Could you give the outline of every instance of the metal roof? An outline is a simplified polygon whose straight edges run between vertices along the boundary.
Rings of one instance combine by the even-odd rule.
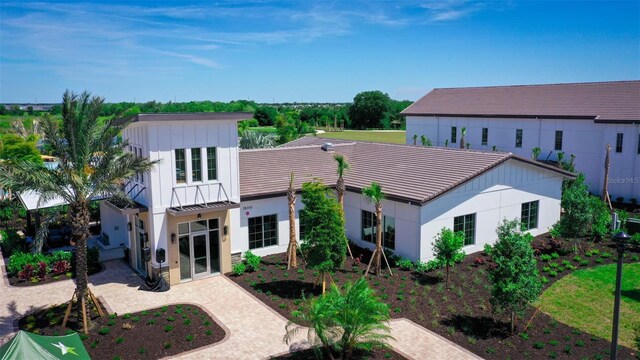
[[[640,123],[640,81],[630,81],[532,85],[481,87],[459,88],[436,88],[403,111],[402,115],[427,116],[493,117],[536,118],[564,118],[593,120],[599,122],[621,122]]]
[[[253,117],[253,113],[249,112],[196,112],[192,113],[143,113],[114,120],[117,123],[128,123],[158,121],[240,121],[249,119]]]

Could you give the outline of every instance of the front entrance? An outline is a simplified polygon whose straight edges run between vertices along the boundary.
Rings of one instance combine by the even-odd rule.
[[[143,256],[143,250],[147,245],[146,243],[145,245],[146,237],[144,230],[144,223],[136,214],[135,221],[135,249],[136,261],[135,268],[141,275],[146,276],[147,273],[146,268],[146,263]]]
[[[180,263],[180,277],[181,281],[185,281],[198,279],[220,271],[220,252],[219,219],[201,220],[178,224]]]

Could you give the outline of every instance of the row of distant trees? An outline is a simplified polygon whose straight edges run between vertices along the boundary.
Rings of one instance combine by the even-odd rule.
[[[169,102],[164,103],[155,101],[141,103],[131,102],[105,103],[101,110],[101,116],[126,116],[141,113],[179,112],[235,112],[242,111],[253,112],[255,118],[260,126],[277,126],[279,121],[284,124],[293,124],[297,126],[304,123],[308,127],[334,127],[352,129],[366,129],[370,128],[393,129],[400,129],[405,127],[404,117],[400,115],[401,111],[412,103],[408,100],[402,101],[391,99],[388,94],[378,91],[365,91],[356,95],[352,103],[299,103],[261,104],[248,100],[240,100],[227,102],[211,101]],[[12,115],[16,116],[33,115],[40,112],[31,110],[23,110],[16,106],[7,108],[0,104],[0,115]],[[60,115],[62,111],[61,105],[56,104],[48,111],[53,115]]]

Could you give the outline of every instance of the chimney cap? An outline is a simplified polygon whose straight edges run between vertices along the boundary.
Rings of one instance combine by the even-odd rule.
[[[334,147],[333,143],[329,142],[325,142],[321,147],[321,149],[327,152],[332,152],[334,151]]]

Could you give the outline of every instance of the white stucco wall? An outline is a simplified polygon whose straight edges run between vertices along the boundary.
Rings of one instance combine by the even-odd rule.
[[[455,217],[472,213],[476,213],[475,245],[466,246],[464,250],[467,254],[480,251],[486,243],[493,244],[497,239],[495,229],[505,219],[520,219],[522,203],[539,200],[538,227],[529,231],[534,236],[546,232],[559,219],[562,178],[548,171],[542,171],[532,166],[512,160],[505,163],[470,181],[423,206],[420,212],[421,227],[420,232],[420,260],[427,261],[434,258],[432,247],[434,237],[444,226],[452,230]]]
[[[128,221],[126,216],[106,205],[104,201],[100,201],[100,215],[102,232],[108,235],[110,243],[110,245],[106,246],[102,244],[105,248],[115,248],[123,246],[130,247],[128,232]]]
[[[452,126],[457,127],[457,144],[449,144],[450,147],[459,147],[462,126],[467,128],[466,142],[474,149],[490,150],[495,145],[499,151],[507,151],[529,158],[533,147],[541,147],[540,160],[556,160],[558,151],[554,150],[556,130],[563,131],[563,150],[567,161],[572,153],[576,156],[575,163],[577,171],[584,173],[591,192],[599,194],[604,183],[603,170],[606,144],[612,144],[609,192],[614,199],[618,196],[622,196],[628,201],[633,197],[640,201],[640,155],[638,149],[640,138],[640,125],[626,124],[609,124],[595,123],[591,120],[545,119],[489,118],[407,116],[406,144],[413,144],[413,134],[418,136],[417,144],[420,145],[420,136],[425,135],[435,145],[444,147],[446,138],[450,140]],[[617,133],[624,133],[623,150],[620,154],[615,152],[616,138]],[[523,129],[523,143],[521,148],[515,148],[516,129]],[[481,145],[482,135],[482,128],[488,128],[488,145]]]

